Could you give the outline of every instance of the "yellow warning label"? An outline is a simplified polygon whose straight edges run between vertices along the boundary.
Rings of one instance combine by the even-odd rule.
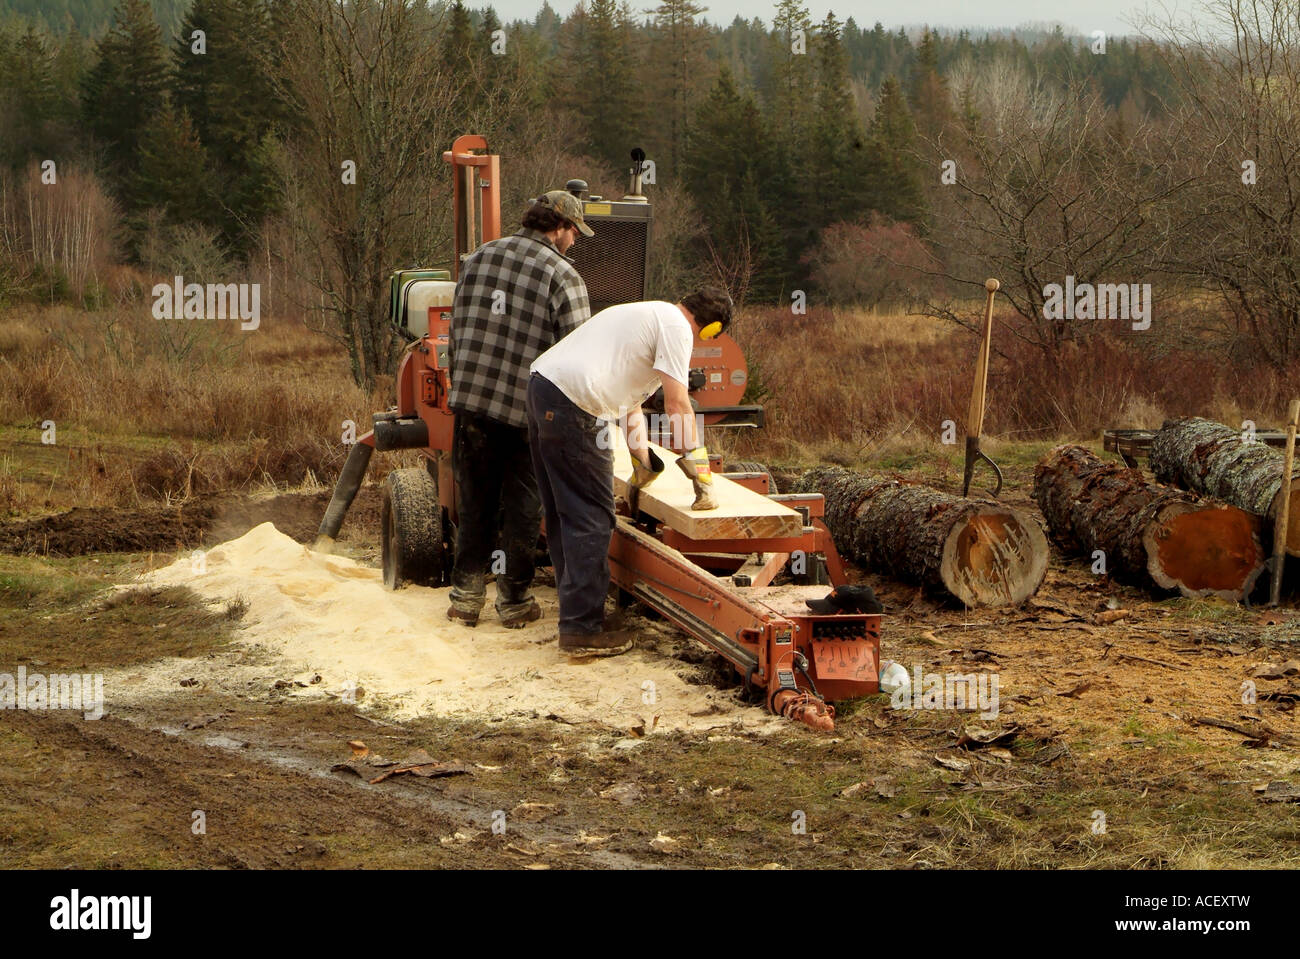
[[[613,212],[611,204],[605,203],[594,203],[588,202],[584,204],[584,216],[589,215],[609,215]]]

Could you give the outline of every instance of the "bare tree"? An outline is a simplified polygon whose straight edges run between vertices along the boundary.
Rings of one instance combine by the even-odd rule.
[[[1061,356],[1064,345],[1087,337],[1104,319],[1050,319],[1045,311],[1048,286],[1073,275],[1076,283],[1132,283],[1146,279],[1165,242],[1153,212],[1178,186],[1160,173],[1163,162],[1154,148],[1152,128],[1144,124],[1126,131],[1109,116],[1098,93],[1080,84],[1058,93],[1007,61],[958,71],[952,79],[952,93],[962,106],[975,106],[973,117],[935,138],[921,141],[925,165],[939,178],[948,160],[956,181],[935,189],[932,240],[946,268],[929,272],[947,280],[954,296],[927,304],[922,312],[972,326],[959,298],[982,295],[983,280],[990,275],[1000,278],[1003,294],[1020,321],[1010,326],[1014,334],[1040,348],[1050,362]]]
[[[283,162],[293,261],[313,300],[303,306],[318,326],[348,347],[355,382],[371,389],[377,377],[391,371],[401,348],[387,322],[386,277],[397,267],[447,265],[452,260],[451,175],[441,155],[461,133],[480,133],[502,157],[504,223],[523,210],[526,198],[560,185],[575,172],[558,175],[559,166],[582,169],[586,162],[572,154],[575,135],[546,110],[525,108],[540,89],[535,64],[517,51],[498,56],[485,37],[475,36],[454,70],[443,66],[439,43],[443,11],[416,0],[282,0],[273,70],[278,91],[295,119],[285,138]]]
[[[449,181],[441,155],[455,136],[449,80],[438,64],[436,23],[424,4],[410,0],[283,0],[277,20],[274,72],[276,86],[294,120],[284,143],[285,202],[295,244],[294,256],[315,299],[305,306],[318,327],[343,343],[350,353],[354,381],[372,389],[377,377],[391,370],[400,349],[387,323],[386,277],[391,270],[430,255],[449,261],[450,227]]]
[[[1213,0],[1196,21],[1146,20],[1146,34],[1162,41],[1157,48],[1173,76],[1180,105],[1163,150],[1190,185],[1170,213],[1167,229],[1175,241],[1167,248],[1166,269],[1191,279],[1220,297],[1236,343],[1284,371],[1300,359],[1300,122],[1300,23],[1295,0]]]

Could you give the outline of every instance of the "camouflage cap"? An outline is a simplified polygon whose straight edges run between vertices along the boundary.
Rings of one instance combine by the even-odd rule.
[[[552,190],[537,198],[536,202],[546,208],[551,209],[576,225],[584,236],[590,237],[595,235],[591,228],[587,226],[583,217],[583,208],[581,200],[565,190]]]

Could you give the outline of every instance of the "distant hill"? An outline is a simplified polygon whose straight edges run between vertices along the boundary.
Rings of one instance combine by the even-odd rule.
[[[0,23],[13,17],[45,26],[53,33],[61,33],[72,27],[90,36],[98,36],[108,28],[118,0],[0,0]],[[184,14],[189,8],[191,0],[149,0],[166,35],[174,35],[178,30]]]

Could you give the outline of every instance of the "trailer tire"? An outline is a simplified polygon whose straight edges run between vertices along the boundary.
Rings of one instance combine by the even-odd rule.
[[[391,471],[383,483],[381,498],[382,556],[383,580],[386,588],[396,590],[408,584],[423,586],[440,586],[443,574],[442,511],[435,482],[424,468],[410,468]]]

